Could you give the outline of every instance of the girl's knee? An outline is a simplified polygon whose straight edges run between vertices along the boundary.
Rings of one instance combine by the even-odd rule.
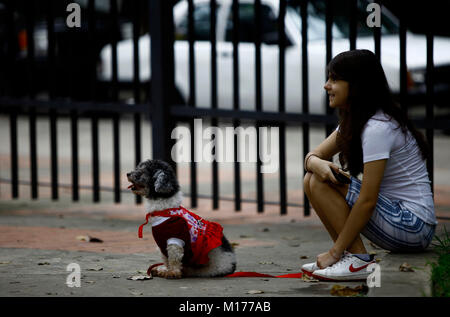
[[[305,188],[309,188],[309,184],[312,176],[313,174],[309,172],[307,172],[304,177],[303,183]]]
[[[313,174],[309,172],[308,171],[304,177],[303,184],[304,191],[309,199],[310,197],[311,192],[310,189],[310,181]]]
[[[310,189],[320,187],[328,183],[323,182],[316,174],[312,174],[310,178],[309,183]]]

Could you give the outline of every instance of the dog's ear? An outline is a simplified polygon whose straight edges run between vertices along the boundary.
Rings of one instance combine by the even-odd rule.
[[[174,189],[174,184],[172,184],[171,179],[163,170],[157,170],[153,177],[154,181],[155,192],[160,193],[169,193],[173,191]]]

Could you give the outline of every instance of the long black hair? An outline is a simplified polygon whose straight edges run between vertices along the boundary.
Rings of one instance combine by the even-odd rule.
[[[370,50],[351,50],[339,54],[332,59],[328,66],[328,73],[331,78],[338,80],[344,80],[349,83],[348,108],[339,108],[339,121],[340,127],[337,136],[337,144],[340,151],[339,158],[341,165],[354,176],[356,176],[363,171],[363,157],[361,141],[361,134],[364,127],[368,120],[380,109],[386,114],[397,121],[404,134],[408,129],[416,140],[424,160],[428,158],[428,146],[422,133],[416,129],[408,118],[406,113],[394,100],[391,92],[383,69],[377,57]]]

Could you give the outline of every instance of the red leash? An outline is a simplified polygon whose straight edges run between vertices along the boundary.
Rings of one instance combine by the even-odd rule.
[[[235,273],[224,276],[227,277],[256,277],[275,278],[302,278],[303,273],[294,273],[281,275],[275,276],[267,274],[260,273],[254,272],[235,272]]]
[[[302,278],[303,273],[294,273],[275,276],[267,274],[260,273],[254,272],[235,272],[235,273],[224,276],[227,277],[254,277],[275,278]],[[150,266],[147,271],[147,275],[151,277],[151,271],[153,268],[164,264],[165,263],[157,263]]]

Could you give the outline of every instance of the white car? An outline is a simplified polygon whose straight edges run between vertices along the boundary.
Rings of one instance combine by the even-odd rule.
[[[325,11],[325,0],[309,1],[308,10],[308,61],[310,112],[318,114],[325,113],[325,93],[323,87],[326,80]],[[279,0],[262,0],[262,21],[263,29],[261,50],[262,62],[262,79],[263,111],[278,111],[278,76],[279,50],[276,37]],[[224,109],[233,109],[233,87],[232,0],[217,0],[216,36],[217,42],[217,89],[218,107]],[[287,112],[302,113],[301,17],[298,6],[288,2],[285,20],[285,29],[288,45],[285,50],[285,108]],[[254,0],[240,0],[239,5],[240,18],[239,69],[240,105],[241,110],[255,110],[255,85],[254,6]],[[211,45],[209,41],[210,23],[210,0],[194,0],[195,41],[196,106],[208,108],[211,104]],[[181,1],[174,6],[175,40],[174,48],[175,62],[175,82],[180,95],[187,101],[189,96],[189,44],[187,40],[188,20],[188,1]],[[381,17],[382,28],[381,45],[382,63],[391,88],[395,92],[399,91],[400,74],[398,22],[383,6]],[[424,35],[417,35],[407,32],[407,46],[408,88],[412,88],[412,81],[423,86],[426,66],[426,40]],[[334,14],[332,52],[333,56],[350,48],[348,36],[348,8],[334,5]],[[131,39],[118,42],[118,83],[131,83],[133,79],[133,44]],[[357,48],[374,50],[373,30],[365,23],[370,12],[358,2],[358,25]],[[150,38],[148,34],[139,38],[140,66],[140,81],[147,82],[150,78]],[[435,37],[434,44],[434,66],[450,66],[450,39]],[[101,50],[101,66],[97,77],[102,81],[110,81],[112,77],[111,56],[111,44]]]

